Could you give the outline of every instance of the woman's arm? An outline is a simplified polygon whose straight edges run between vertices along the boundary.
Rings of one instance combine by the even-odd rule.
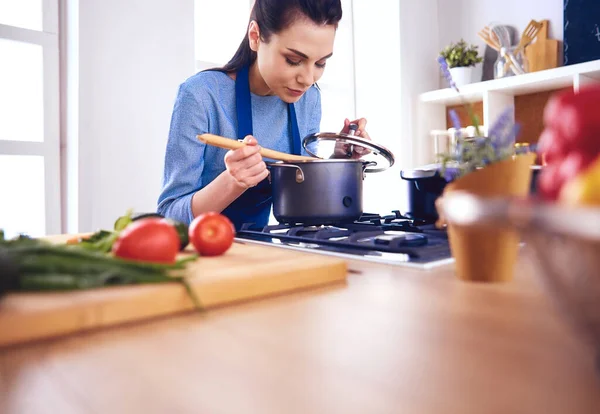
[[[234,151],[228,151],[225,157],[226,170],[222,173],[214,180],[202,189],[196,192],[192,198],[192,211],[194,216],[210,211],[214,211],[221,212],[249,188],[256,185],[267,177],[268,171],[259,152],[260,148],[255,138],[251,136],[247,136],[244,140],[246,146]]]

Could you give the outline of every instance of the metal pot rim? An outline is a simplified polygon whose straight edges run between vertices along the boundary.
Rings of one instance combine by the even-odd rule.
[[[316,158],[313,160],[287,161],[279,161],[269,162],[269,165],[276,166],[279,164],[300,164],[302,165],[316,163],[358,163],[365,164],[366,162],[362,160],[358,159],[320,159]]]

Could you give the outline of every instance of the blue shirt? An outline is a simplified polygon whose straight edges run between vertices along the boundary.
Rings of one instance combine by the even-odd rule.
[[[227,150],[207,145],[197,139],[198,134],[208,133],[238,139],[235,94],[235,81],[226,74],[218,71],[203,71],[189,78],[180,86],[172,115],[165,157],[162,190],[158,200],[158,213],[187,224],[193,220],[191,201],[194,193],[206,186],[226,169],[224,159]],[[291,153],[292,141],[287,104],[276,96],[262,96],[251,94],[253,134],[261,146],[283,152]],[[313,85],[294,105],[300,134],[303,137],[319,131],[321,116],[320,91]],[[267,225],[268,215],[261,216],[256,224],[262,226]],[[257,221],[257,217],[247,217],[251,221]],[[240,223],[234,223],[239,228]]]

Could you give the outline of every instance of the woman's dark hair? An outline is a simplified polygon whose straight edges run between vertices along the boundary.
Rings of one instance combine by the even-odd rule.
[[[318,25],[337,25],[342,16],[342,9],[340,0],[256,0],[252,9],[249,21],[255,20],[260,30],[261,41],[269,42],[271,35],[276,34],[287,28],[295,21],[300,18],[307,18]],[[256,53],[250,48],[247,30],[246,34],[237,51],[228,63],[218,70],[229,73],[236,72],[244,66],[250,66],[256,59]]]

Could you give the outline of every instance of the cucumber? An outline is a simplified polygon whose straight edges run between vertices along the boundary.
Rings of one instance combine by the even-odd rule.
[[[185,249],[189,243],[189,233],[188,226],[181,222],[168,218],[164,219],[171,224],[176,230],[178,234],[180,241],[180,251]]]
[[[132,222],[138,220],[146,218],[164,218],[163,216],[157,213],[128,213],[127,215],[119,217],[114,224],[114,231],[120,231],[124,229]]]
[[[164,218],[164,216],[158,213],[135,213],[130,217],[132,217],[132,221],[134,221],[146,218]]]

